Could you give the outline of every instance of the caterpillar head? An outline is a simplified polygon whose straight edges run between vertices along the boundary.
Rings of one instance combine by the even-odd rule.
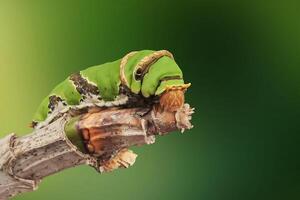
[[[191,84],[189,83],[190,84],[186,84],[179,86],[168,86],[165,91],[160,97],[159,103],[161,108],[164,110],[171,111],[169,112],[174,112],[176,111],[184,105],[185,97],[184,99],[184,94],[186,90]]]

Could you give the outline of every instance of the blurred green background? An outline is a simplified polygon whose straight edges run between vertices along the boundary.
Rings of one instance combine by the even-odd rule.
[[[197,111],[193,117],[194,129],[182,134],[176,133],[158,138],[154,145],[134,148],[139,155],[136,164],[128,169],[100,175],[87,166],[70,169],[44,179],[37,191],[16,197],[15,200],[50,199],[62,200],[69,199],[142,199],[146,200],[159,199],[247,200],[260,199],[300,199],[300,165],[299,154],[300,130],[299,126],[300,112],[300,22],[299,1],[280,1],[283,3],[257,1],[245,2],[240,1],[190,0],[181,1],[163,0],[140,1],[136,0],[116,1],[10,1],[0,0],[0,87],[1,95],[0,106],[1,136],[11,132],[21,135],[31,132],[27,125],[41,100],[57,84],[70,74],[90,66],[118,59],[128,52],[143,49],[168,49],[173,53],[185,76],[185,81],[193,83],[187,94],[187,100]]]

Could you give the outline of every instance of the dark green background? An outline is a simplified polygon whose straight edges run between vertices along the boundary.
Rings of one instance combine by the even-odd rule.
[[[255,1],[245,3],[231,1],[201,0],[171,1],[173,0],[129,1],[10,1],[0,0],[0,82],[1,100],[0,131],[2,136],[10,132],[21,134],[31,132],[27,125],[41,100],[53,87],[71,73],[91,66],[120,58],[129,51],[144,49],[167,49],[173,52],[184,73],[186,82],[191,82],[192,86],[187,93],[187,100],[197,111],[193,117],[194,129],[183,134],[175,133],[158,139],[154,145],[135,148],[139,156],[135,165],[128,169],[100,175],[87,166],[66,170],[43,180],[38,190],[15,198],[19,200],[40,199],[121,199],[125,200],[140,199],[200,199],[207,200],[300,199],[300,169],[299,154],[300,130],[299,126],[300,112],[300,13],[299,9],[300,3],[288,1],[282,3]]]

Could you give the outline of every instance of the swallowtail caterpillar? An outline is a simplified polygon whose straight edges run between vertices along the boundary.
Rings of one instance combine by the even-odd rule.
[[[125,107],[132,106],[150,106],[156,103],[163,109],[170,111],[175,111],[181,107],[184,103],[184,91],[191,85],[184,83],[182,72],[174,60],[173,55],[167,50],[154,51],[150,50],[143,50],[129,53],[119,60],[91,67],[71,75],[65,80],[55,87],[49,95],[43,100],[33,118],[32,127],[36,128],[40,128],[52,122],[56,117],[72,110],[79,110],[91,107],[102,107],[121,106]]]

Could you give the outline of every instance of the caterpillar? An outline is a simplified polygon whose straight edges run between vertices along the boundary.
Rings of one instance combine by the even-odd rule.
[[[128,53],[121,59],[100,65],[90,67],[77,73],[72,74],[66,79],[55,87],[48,96],[45,97],[38,108],[32,120],[32,127],[36,128],[40,128],[52,122],[57,115],[65,113],[75,109],[75,110],[93,107],[130,106],[146,106],[158,102],[161,107],[166,110],[175,111],[183,105],[184,101],[184,91],[191,85],[184,83],[182,71],[176,63],[171,53],[166,50],[155,51],[151,50],[142,50]]]

